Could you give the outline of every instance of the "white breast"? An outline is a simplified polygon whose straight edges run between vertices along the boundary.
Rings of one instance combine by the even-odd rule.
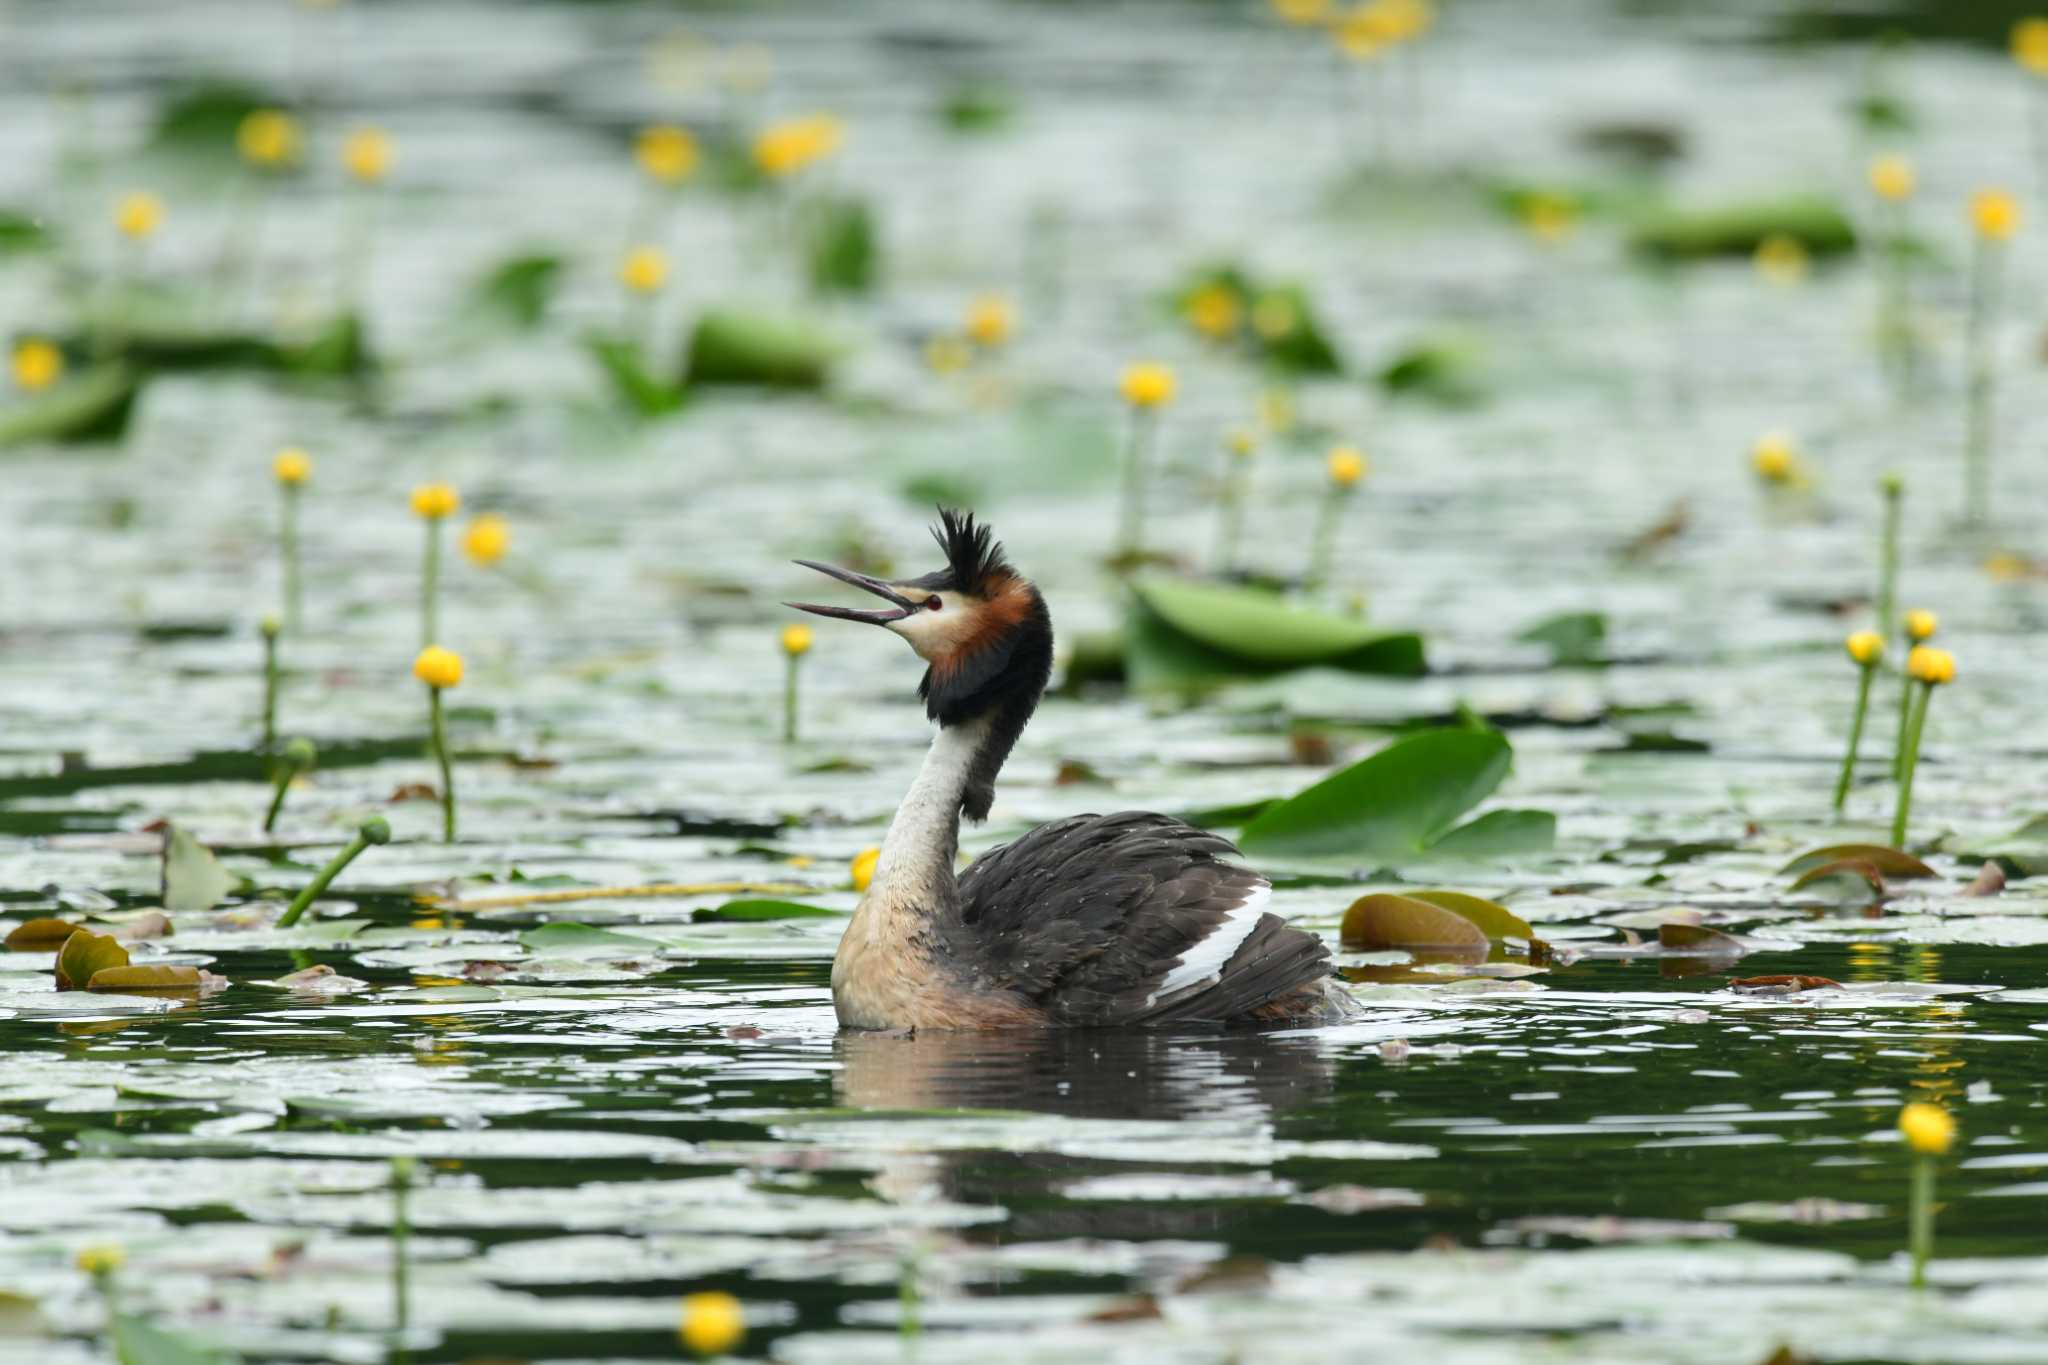
[[[1226,913],[1222,921],[1203,938],[1190,946],[1147,999],[1147,1007],[1163,998],[1191,988],[1205,988],[1218,982],[1224,967],[1256,927],[1271,897],[1271,887],[1261,882],[1244,902]]]

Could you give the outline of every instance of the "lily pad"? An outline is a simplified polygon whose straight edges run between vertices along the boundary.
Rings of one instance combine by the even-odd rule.
[[[659,952],[663,945],[652,940],[632,936],[577,922],[559,922],[540,925],[519,934],[520,944],[537,956],[586,959],[595,958],[622,958],[648,956]]]
[[[140,384],[137,374],[125,365],[107,364],[66,380],[46,392],[0,408],[0,447],[41,442],[75,443],[118,439],[126,431]]]
[[[511,257],[494,267],[472,286],[463,306],[465,315],[478,323],[499,325],[512,330],[528,330],[538,327],[545,318],[559,284],[565,263],[561,255],[550,252],[532,252]]]
[[[1317,665],[1362,672],[1415,676],[1425,671],[1422,640],[1415,633],[1379,630],[1361,619],[1299,605],[1263,589],[1148,575],[1135,582],[1125,644],[1127,677],[1139,688],[1175,685]]]
[[[823,906],[776,899],[741,899],[727,902],[721,906],[693,910],[692,920],[699,922],[755,922],[805,918],[828,918],[839,916],[838,912]]]
[[[1561,665],[1582,665],[1598,662],[1606,640],[1608,624],[1605,614],[1595,611],[1572,611],[1549,616],[1522,631],[1516,638],[1523,642],[1543,645],[1549,649],[1554,663]]]
[[[866,201],[856,197],[834,198],[812,207],[809,227],[808,262],[811,285],[820,294],[865,294],[873,291],[880,274],[881,250],[873,213]]]
[[[648,368],[639,345],[626,339],[592,336],[585,344],[622,400],[641,417],[656,417],[678,410],[687,402],[687,389],[656,377]]]
[[[29,920],[14,927],[5,938],[4,947],[11,951],[49,951],[59,949],[80,926],[69,921],[48,917],[42,917]]]
[[[1845,904],[1858,903],[1866,904],[1883,897],[1886,892],[1885,882],[1875,865],[1863,859],[1845,858],[1822,864],[1805,872],[1793,882],[1790,889],[1797,891],[1817,888]]]
[[[239,879],[227,871],[207,848],[184,829],[173,826],[168,832],[163,857],[162,876],[163,904],[171,912],[211,910],[239,885]]]
[[[699,317],[691,337],[685,381],[690,384],[750,386],[817,390],[826,384],[832,364],[844,347],[825,327],[808,319],[715,308]]]
[[[1814,256],[1843,254],[1856,249],[1856,233],[1845,212],[1831,199],[1815,194],[1798,193],[1700,208],[1670,208],[1651,214],[1638,223],[1629,238],[1632,249],[1664,260],[1695,260],[1715,257],[1752,255],[1766,238],[1792,238]]]
[[[202,983],[200,968],[179,964],[152,964],[104,967],[94,972],[87,982],[86,989],[90,991],[128,994],[157,991],[198,989]]]
[[[1360,897],[1345,912],[1339,935],[1344,947],[1369,950],[1419,948],[1432,949],[1477,947],[1483,949],[1490,941],[1507,936],[1533,938],[1528,925],[1497,904],[1451,892],[1419,892],[1411,895],[1376,893]]]
[[[1806,874],[1826,865],[1849,861],[1863,862],[1888,879],[1897,880],[1937,877],[1937,873],[1921,860],[1902,851],[1884,846],[1861,844],[1845,844],[1818,848],[1799,855],[1779,869],[1781,875]]]
[[[99,972],[111,968],[128,966],[130,960],[126,949],[111,936],[95,934],[88,930],[79,929],[66,940],[59,953],[55,969],[57,989],[63,991],[84,990]]]

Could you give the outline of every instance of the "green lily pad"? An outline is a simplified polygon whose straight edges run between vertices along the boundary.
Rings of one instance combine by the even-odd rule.
[[[84,989],[97,973],[108,968],[128,966],[129,956],[125,948],[111,936],[95,934],[88,930],[79,929],[68,938],[60,950],[55,970],[57,989],[63,991]]]
[[[864,294],[872,292],[880,277],[881,249],[872,211],[864,199],[841,196],[816,205],[810,211],[808,250],[808,267],[812,288],[822,294]]]
[[[1472,856],[1490,848],[1495,831],[1483,829],[1459,839],[1453,823],[1497,788],[1509,769],[1512,750],[1504,737],[1491,730],[1447,729],[1427,732],[1401,740],[1263,812],[1244,828],[1239,843],[1248,854],[1264,857],[1341,858],[1398,865],[1427,859]],[[1525,817],[1497,822],[1495,829],[1512,832],[1517,851],[1526,851],[1534,821]]]
[[[1856,249],[1856,232],[1840,206],[1827,197],[1805,192],[1699,208],[1670,208],[1645,216],[1630,233],[1630,246],[1637,251],[1663,260],[1692,260],[1731,256],[1750,256],[1766,238],[1790,237],[1815,256],[1844,254]]]
[[[1884,879],[1877,868],[1870,862],[1861,859],[1844,858],[1813,867],[1797,878],[1791,885],[1791,891],[1818,889],[1830,899],[1843,904],[1868,904],[1883,897],[1886,892]]]
[[[656,377],[646,366],[640,346],[631,340],[594,336],[586,340],[586,346],[622,400],[641,417],[656,417],[678,410],[687,401],[687,389]]]
[[[115,1355],[122,1365],[234,1365],[241,1358],[228,1351],[138,1317],[122,1313],[114,1315],[111,1325]]]
[[[54,236],[42,216],[17,210],[0,209],[0,255],[44,250],[53,244]]]
[[[1520,632],[1516,637],[1518,641],[1543,645],[1550,650],[1553,662],[1560,665],[1580,665],[1598,662],[1606,641],[1608,623],[1605,614],[1594,611],[1573,611],[1549,616]]]
[[[552,303],[566,265],[563,256],[552,252],[532,252],[507,258],[488,272],[470,288],[462,309],[467,320],[521,331],[534,329],[543,322]]]
[[[826,384],[832,364],[844,347],[824,326],[807,319],[715,308],[700,316],[692,333],[685,379],[688,384],[751,386],[817,390]]]
[[[806,918],[834,918],[841,913],[823,906],[776,899],[742,899],[727,902],[717,907],[704,908],[693,911],[691,917],[694,922],[756,922]]]
[[[536,956],[581,959],[623,958],[642,957],[658,953],[663,945],[652,940],[631,936],[576,922],[559,922],[540,925],[519,934],[519,942]]]
[[[125,433],[141,383],[135,372],[125,365],[107,364],[62,381],[49,390],[0,408],[0,447],[45,442],[67,443],[115,440]]]
[[[1512,938],[1532,941],[1536,938],[1532,927],[1523,919],[1496,902],[1464,893],[1447,890],[1417,890],[1406,893],[1408,898],[1425,902],[1456,913],[1479,927],[1491,942]]]
[[[1422,638],[1412,632],[1377,630],[1363,620],[1301,606],[1263,589],[1191,581],[1162,575],[1146,575],[1135,582],[1125,640],[1127,677],[1139,688],[1183,685],[1221,678],[1268,673],[1296,667],[1322,665],[1355,671],[1412,676],[1425,671]]]

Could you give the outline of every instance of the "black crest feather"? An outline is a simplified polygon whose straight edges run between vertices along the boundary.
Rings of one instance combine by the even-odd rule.
[[[977,522],[973,514],[940,506],[938,510],[940,522],[932,528],[932,534],[946,558],[953,585],[957,591],[985,596],[990,580],[1013,574],[1001,543],[994,540],[991,528]]]

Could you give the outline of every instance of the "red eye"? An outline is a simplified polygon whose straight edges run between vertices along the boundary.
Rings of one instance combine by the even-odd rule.
[[[943,605],[941,597],[935,595],[928,597],[924,605],[929,611],[937,611],[941,609]]]

